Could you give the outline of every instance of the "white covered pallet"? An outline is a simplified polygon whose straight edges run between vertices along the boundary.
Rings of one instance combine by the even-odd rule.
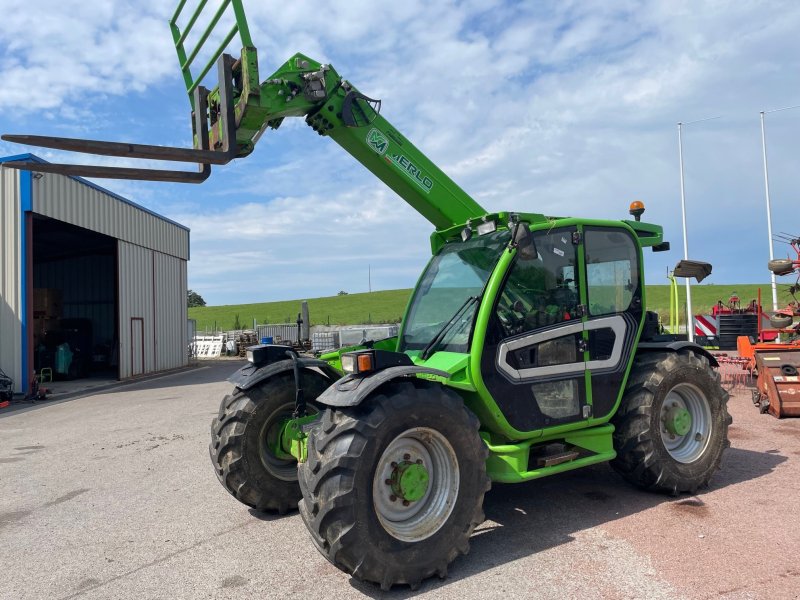
[[[209,335],[199,335],[194,337],[195,356],[199,358],[215,358],[220,357],[223,346],[223,340],[224,336],[220,335],[215,336]]]

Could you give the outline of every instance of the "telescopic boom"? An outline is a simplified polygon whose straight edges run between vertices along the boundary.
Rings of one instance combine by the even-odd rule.
[[[370,99],[340,76],[332,66],[320,63],[302,54],[295,54],[264,81],[259,84],[257,52],[252,43],[241,0],[224,0],[193,48],[187,50],[184,44],[208,1],[201,0],[182,30],[178,24],[187,0],[182,0],[169,23],[192,110],[194,149],[40,136],[2,135],[3,140],[30,145],[92,154],[198,163],[198,172],[22,162],[3,163],[8,167],[77,176],[198,183],[208,178],[211,164],[221,165],[250,154],[264,131],[278,128],[286,117],[301,117],[317,132],[332,139],[440,230],[446,229],[486,215],[485,210],[385,119],[379,113],[381,101]],[[193,76],[192,65],[225,11],[233,9],[235,23],[209,61]],[[241,57],[237,60],[223,52],[238,32],[242,44]],[[216,64],[219,84],[210,92],[199,83]]]

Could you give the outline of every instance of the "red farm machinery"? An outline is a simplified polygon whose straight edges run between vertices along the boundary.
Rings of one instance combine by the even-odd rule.
[[[771,272],[780,276],[796,274],[798,279],[787,288],[792,299],[784,308],[770,315],[770,327],[761,329],[757,337],[743,335],[737,338],[737,347],[740,357],[747,360],[746,368],[757,375],[756,386],[753,392],[753,401],[762,413],[768,413],[778,418],[800,416],[800,323],[794,323],[794,316],[800,316],[800,304],[795,296],[800,289],[800,238],[783,234],[779,239],[789,244],[794,254],[794,258],[776,259],[769,261],[768,267]]]

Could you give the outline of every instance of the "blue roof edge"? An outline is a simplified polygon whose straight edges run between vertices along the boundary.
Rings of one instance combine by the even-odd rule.
[[[75,176],[67,176],[72,179],[108,195],[118,200],[154,216],[178,227],[188,232],[192,231],[188,227],[170,219],[113,192],[81,177]],[[28,161],[49,164],[49,162],[31,153],[15,155],[4,157],[0,157],[0,163],[19,161]]]

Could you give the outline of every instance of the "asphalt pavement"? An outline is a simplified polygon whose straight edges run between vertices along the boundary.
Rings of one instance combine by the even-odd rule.
[[[33,599],[366,598],[665,598],[786,599],[800,597],[800,419],[777,420],[757,412],[745,387],[734,390],[729,407],[735,421],[730,432],[732,445],[709,489],[695,496],[666,497],[635,490],[603,465],[520,485],[495,485],[485,498],[486,522],[474,533],[469,554],[451,565],[448,578],[430,580],[413,592],[404,585],[384,594],[377,586],[358,582],[333,567],[316,551],[297,512],[283,517],[256,514],[237,502],[218,484],[207,454],[210,422],[230,385],[224,380],[240,363],[220,360],[193,370],[61,402],[0,414],[0,599]]]

